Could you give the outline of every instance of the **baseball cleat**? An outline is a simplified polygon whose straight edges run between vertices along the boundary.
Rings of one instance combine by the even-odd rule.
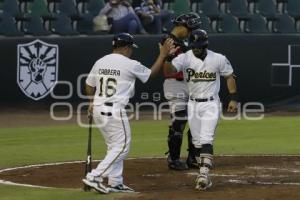
[[[169,161],[168,159],[168,165],[169,169],[174,170],[182,171],[183,170],[188,170],[188,167],[185,162],[183,162],[179,160],[173,160]]]
[[[82,179],[82,180],[85,185],[90,187],[94,189],[100,193],[106,194],[110,192],[109,191],[107,187],[100,182],[94,180],[90,180],[86,178],[87,179]]]
[[[195,189],[200,190],[205,190],[211,187],[212,186],[212,182],[208,176],[206,175],[198,175],[198,176],[195,181],[196,185]]]
[[[108,190],[111,192],[121,192],[128,193],[135,192],[133,189],[123,184],[119,184],[119,185],[113,187],[111,186],[108,187]]]

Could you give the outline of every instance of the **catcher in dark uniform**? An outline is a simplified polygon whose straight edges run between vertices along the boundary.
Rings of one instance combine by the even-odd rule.
[[[190,131],[188,131],[188,157],[186,162],[180,161],[180,156],[182,141],[183,134],[187,120],[187,104],[189,96],[187,86],[183,79],[183,72],[170,73],[166,73],[166,70],[164,70],[164,97],[168,100],[170,108],[171,118],[171,124],[169,127],[168,141],[169,153],[168,159],[167,159],[169,168],[175,170],[185,170],[189,168],[198,168],[197,162],[195,158],[194,147],[192,143],[192,137]],[[177,48],[176,52],[168,57],[164,65],[164,69],[168,66],[173,59],[180,54],[188,51],[187,42],[185,42],[188,37],[190,32],[194,30],[199,28],[201,23],[200,18],[197,14],[193,13],[183,14],[175,18],[173,21],[174,26],[169,35],[164,36],[162,43],[168,38],[172,38],[174,40],[174,44]]]

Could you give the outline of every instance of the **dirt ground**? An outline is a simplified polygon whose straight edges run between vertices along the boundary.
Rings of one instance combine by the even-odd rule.
[[[198,170],[196,169],[179,172],[167,169],[166,160],[162,158],[148,159],[130,159],[125,161],[124,180],[125,183],[139,192],[133,195],[120,197],[124,200],[132,199],[137,200],[155,200],[160,199],[179,200],[184,199],[235,200],[237,199],[250,200],[262,199],[267,200],[295,200],[300,199],[300,156],[233,156],[217,156],[215,159],[215,167],[211,172],[213,183],[213,187],[207,191],[198,191],[194,189],[194,179],[196,178]],[[61,188],[82,188],[81,180],[84,172],[84,163],[68,163],[58,165],[33,167],[13,170],[0,173],[0,179],[19,183]],[[94,167],[98,163],[93,163]]]

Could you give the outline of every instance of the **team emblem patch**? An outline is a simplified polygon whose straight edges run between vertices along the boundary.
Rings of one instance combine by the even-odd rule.
[[[17,78],[17,82],[20,88],[25,95],[34,100],[39,100],[47,96],[51,92],[55,85],[57,81],[58,77],[58,53],[59,49],[57,45],[46,43],[40,40],[36,40],[30,43],[22,44],[18,45],[18,57]]]

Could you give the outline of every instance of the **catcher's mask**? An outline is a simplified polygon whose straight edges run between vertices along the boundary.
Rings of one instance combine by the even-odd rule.
[[[182,14],[172,20],[172,23],[176,26],[184,26],[190,30],[194,30],[200,28],[201,22],[200,16],[198,14],[194,13],[190,13],[188,14]]]

